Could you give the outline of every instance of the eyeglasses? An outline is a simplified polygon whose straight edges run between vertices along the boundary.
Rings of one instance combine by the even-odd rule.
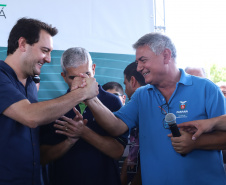
[[[119,96],[123,96],[123,94],[115,93],[113,93],[114,95]]]
[[[165,116],[168,112],[169,114],[169,105],[170,104],[166,103],[158,107],[161,109],[161,112],[164,116],[162,123],[163,123],[163,127],[166,129],[170,129],[169,128],[168,122],[167,124],[165,120]]]

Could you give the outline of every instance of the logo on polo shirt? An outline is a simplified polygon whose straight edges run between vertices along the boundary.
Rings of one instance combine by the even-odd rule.
[[[186,102],[188,101],[180,101],[180,109],[183,110],[186,108]]]
[[[179,118],[186,118],[188,113],[187,106],[187,101],[179,101],[179,109],[180,110],[176,111],[176,117]]]

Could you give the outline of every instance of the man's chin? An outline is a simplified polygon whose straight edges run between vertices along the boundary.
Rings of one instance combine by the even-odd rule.
[[[151,84],[151,81],[146,78],[145,79],[145,83],[147,84]]]
[[[32,77],[36,76],[40,76],[40,73],[36,73],[32,75]]]
[[[35,70],[34,72],[34,76],[38,75],[38,77],[41,73],[41,70]]]

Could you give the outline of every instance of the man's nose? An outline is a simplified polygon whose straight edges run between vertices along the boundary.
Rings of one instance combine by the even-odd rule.
[[[51,61],[51,54],[47,54],[44,59],[46,63],[50,63]]]
[[[135,69],[139,72],[141,72],[143,67],[142,68],[141,62],[138,61],[137,64],[137,69]]]

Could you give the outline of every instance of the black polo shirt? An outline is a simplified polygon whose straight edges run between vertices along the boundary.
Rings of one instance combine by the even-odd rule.
[[[106,155],[84,140],[80,138],[70,150],[63,156],[53,162],[49,166],[49,170],[50,180],[52,184],[57,185],[121,185],[118,165],[118,161]],[[51,125],[42,126],[40,132],[41,144],[50,145],[54,145],[64,141],[67,137],[63,135],[57,134],[55,132],[55,128]],[[98,97],[103,104],[107,107],[113,112],[119,110],[122,104],[118,97],[103,90],[101,86],[99,86],[99,93]],[[87,106],[83,114],[83,118],[88,120],[87,126],[95,132],[100,135],[105,136],[110,136],[106,131],[99,126],[88,107]],[[128,135],[124,135],[116,138],[124,147],[127,143],[127,139]],[[67,117],[74,118],[75,114],[72,110],[66,114]],[[80,111],[79,105],[75,107]]]

